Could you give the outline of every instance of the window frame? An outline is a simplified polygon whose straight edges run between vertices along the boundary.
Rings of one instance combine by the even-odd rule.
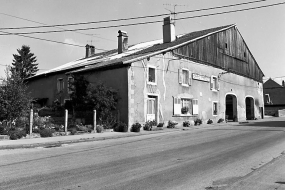
[[[150,65],[148,65],[147,68],[147,84],[153,85],[157,85],[157,70],[156,66]],[[152,70],[153,68],[155,72],[154,73],[155,76],[154,79],[155,82],[153,82],[149,81],[149,71],[150,67]]]
[[[59,93],[63,92],[64,88],[64,79],[62,78],[57,78],[57,92]],[[61,87],[61,81],[62,83],[62,90]]]
[[[210,88],[211,90],[216,92],[219,91],[219,84],[218,77],[214,75],[211,76],[210,84]],[[214,86],[214,79],[217,79],[215,80],[216,82]]]
[[[214,116],[218,116],[218,101],[213,101],[212,104],[212,115]],[[214,104],[216,104],[216,115],[214,112]]]
[[[185,68],[180,68],[178,71],[179,76],[178,77],[178,83],[185,87],[188,87],[192,85],[192,73],[189,69]],[[188,76],[186,80],[186,82],[185,84],[183,80],[184,78],[183,70],[184,71],[186,71]]]
[[[74,81],[74,78],[70,76],[67,78],[67,90],[68,94],[70,94],[74,91],[70,90],[70,87],[71,85],[69,79],[73,79],[71,80]]]
[[[187,97],[174,97],[173,95],[173,116],[193,116],[198,115],[198,103],[198,99],[191,98]],[[191,102],[189,103],[191,107],[191,109],[189,106],[189,109],[187,113],[183,114],[181,110],[182,110],[183,106],[183,100],[187,100]],[[197,113],[194,113],[194,108],[196,105]],[[197,102],[197,105],[196,103],[194,107],[194,101]]]

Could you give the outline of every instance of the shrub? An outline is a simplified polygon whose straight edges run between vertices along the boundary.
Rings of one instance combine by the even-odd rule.
[[[154,121],[147,121],[144,125],[143,129],[147,131],[151,131],[153,126],[154,126],[156,125],[153,125],[157,123]]]
[[[131,129],[133,133],[134,132],[140,132],[140,128],[142,127],[140,123],[137,122],[133,124]]]
[[[190,121],[184,121],[183,123],[183,127],[190,127]]]
[[[85,126],[81,124],[80,125],[76,125],[76,129],[79,131],[81,131],[88,132],[88,128]]]
[[[159,128],[162,128],[164,125],[164,123],[160,123],[156,126]]]
[[[96,132],[98,133],[102,133],[103,129],[104,129],[102,125],[97,125],[96,128]]]
[[[25,130],[13,129],[9,131],[9,135],[11,140],[16,140],[26,136],[26,131]]]
[[[123,122],[118,122],[114,124],[113,127],[114,131],[119,132],[128,132],[128,128],[127,124],[126,124]]]
[[[178,123],[177,122],[169,120],[168,123],[167,129],[168,128],[174,128],[176,124],[177,126]]]
[[[72,128],[69,130],[71,135],[75,135],[77,133],[77,129],[76,128]]]
[[[216,122],[219,123],[224,122],[224,120],[225,119],[221,118]]]
[[[195,125],[199,125],[202,124],[202,120],[198,118],[194,121]]]
[[[207,122],[207,124],[212,124],[213,122],[210,118]]]
[[[52,137],[52,135],[54,131],[51,129],[45,128],[47,129],[41,129],[40,132],[40,136],[43,137]]]

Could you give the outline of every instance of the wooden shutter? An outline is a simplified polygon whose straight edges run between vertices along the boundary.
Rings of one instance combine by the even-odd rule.
[[[198,100],[197,99],[193,99],[192,103],[193,101],[193,115],[198,115],[199,112],[198,107]]]
[[[213,76],[211,76],[210,84],[210,88],[212,91],[213,87],[213,83],[214,81],[213,80]]]
[[[218,92],[220,89],[220,83],[218,77],[217,79],[217,83],[216,81],[217,87]]]
[[[192,84],[192,72],[190,71],[188,71],[188,85],[191,86]]]
[[[183,78],[182,70],[183,69],[179,69],[178,72],[178,80],[179,84],[182,84],[182,79],[183,81],[182,76]]]
[[[60,81],[61,80],[57,79],[57,92],[60,92]]]
[[[182,114],[181,113],[181,99],[177,97],[174,97],[173,102],[174,100],[174,115]]]

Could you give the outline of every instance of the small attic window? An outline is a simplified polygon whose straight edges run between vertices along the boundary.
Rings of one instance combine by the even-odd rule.
[[[244,57],[246,57],[246,52],[244,52]]]
[[[225,44],[225,49],[229,48],[228,47],[228,44],[226,42]]]

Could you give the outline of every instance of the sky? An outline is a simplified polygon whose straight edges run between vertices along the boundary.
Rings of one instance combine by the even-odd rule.
[[[70,32],[65,32],[38,34],[24,34],[28,36],[83,46],[93,43],[98,53],[107,50],[117,48],[117,40],[118,30],[122,30],[127,32],[129,37],[129,44],[134,44],[163,38],[162,37],[162,21],[165,16],[125,21],[69,26],[58,28],[53,27],[49,28],[25,29],[3,30],[10,27],[16,28],[30,26],[36,26],[89,22],[136,17],[161,14],[169,14],[174,11],[179,12],[249,2],[254,0],[147,0],[86,0],[82,1],[76,0],[27,0],[23,1],[15,0],[0,0],[0,32],[23,32],[44,31],[85,28],[127,24],[140,22],[161,21],[157,23],[131,26],[126,26]],[[252,10],[234,13],[188,19],[177,20],[175,25],[176,35],[187,33],[194,31],[231,24],[235,24],[239,30],[261,69],[264,73],[267,80],[270,77],[280,83],[285,77],[285,4],[271,7]],[[67,45],[13,35],[0,35],[0,77],[4,77],[6,65],[11,65],[13,58],[13,54],[17,54],[17,49],[20,49],[22,45],[27,45],[31,47],[31,52],[35,54],[40,72],[62,65],[71,61],[85,57],[85,47],[80,47]],[[285,2],[285,0],[266,0],[266,1],[250,4],[206,11],[202,11],[183,14],[177,14],[176,18],[180,18],[235,10]]]

